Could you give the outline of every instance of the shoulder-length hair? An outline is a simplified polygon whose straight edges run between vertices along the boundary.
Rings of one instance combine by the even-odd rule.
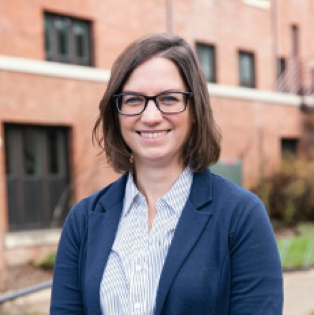
[[[99,105],[99,115],[93,129],[93,141],[96,140],[102,151],[105,152],[108,162],[116,172],[127,172],[133,169],[131,158],[132,152],[123,139],[119,125],[118,112],[112,98],[114,94],[121,93],[124,85],[134,69],[140,65],[145,61],[153,57],[161,57],[169,59],[176,64],[189,91],[193,93],[193,97],[190,103],[194,118],[194,122],[189,136],[182,148],[182,160],[185,166],[189,165],[194,172],[201,172],[211,165],[218,161],[220,154],[220,143],[221,137],[219,129],[214,121],[212,109],[210,103],[206,79],[196,56],[188,43],[179,36],[166,34],[152,34],[140,38],[132,43],[122,52],[113,65],[110,78],[104,95]]]

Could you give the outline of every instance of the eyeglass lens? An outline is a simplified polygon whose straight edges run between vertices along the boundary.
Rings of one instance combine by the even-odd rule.
[[[155,101],[158,108],[164,113],[178,113],[184,111],[186,106],[186,96],[182,93],[178,92],[174,93],[173,91],[169,93],[164,93],[160,95],[156,96]],[[118,106],[120,113],[132,115],[141,113],[146,105],[146,97],[142,95],[128,94],[119,95],[117,101]]]

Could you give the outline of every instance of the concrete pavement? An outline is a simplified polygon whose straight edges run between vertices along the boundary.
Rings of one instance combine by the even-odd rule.
[[[284,286],[285,294],[284,315],[307,315],[314,311],[314,269],[309,269],[311,270],[305,271],[288,272],[284,274]]]
[[[39,315],[44,315],[49,314],[49,309],[51,289],[48,288],[19,298],[15,300],[9,301],[0,306],[0,315],[24,315],[28,314]]]

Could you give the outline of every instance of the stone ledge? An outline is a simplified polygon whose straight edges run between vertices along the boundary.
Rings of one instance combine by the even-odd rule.
[[[0,69],[9,71],[25,73],[55,77],[67,78],[71,79],[88,81],[103,82],[105,83],[108,82],[110,75],[110,71],[102,69],[84,66],[75,65],[46,61],[24,58],[15,57],[0,55]]]
[[[15,232],[9,233],[5,235],[5,245],[6,249],[13,249],[23,247],[29,247],[47,245],[54,245],[58,244],[60,237],[61,233],[61,229],[48,229],[46,230],[35,230],[19,232]]]
[[[266,0],[243,0],[244,3],[248,5],[253,6],[257,8],[264,9],[269,9],[270,7],[270,1]]]

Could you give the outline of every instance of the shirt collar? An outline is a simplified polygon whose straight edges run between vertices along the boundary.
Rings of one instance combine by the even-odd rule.
[[[161,199],[162,199],[173,209],[176,214],[180,215],[187,200],[189,196],[192,183],[193,179],[193,173],[190,168],[191,167],[186,167],[179,177],[170,189]]]
[[[123,207],[122,216],[125,216],[129,211],[136,196],[140,194],[134,182],[133,173],[131,172],[129,172],[127,181],[126,185],[125,194],[124,205]]]
[[[180,215],[186,202],[189,195],[193,179],[193,173],[190,168],[191,167],[186,167],[173,185],[167,193],[160,199],[167,203],[176,214]],[[138,190],[134,182],[133,172],[129,172],[127,181],[126,186],[124,204],[122,214],[123,217],[129,212],[136,197],[137,196],[141,197],[142,195]]]

